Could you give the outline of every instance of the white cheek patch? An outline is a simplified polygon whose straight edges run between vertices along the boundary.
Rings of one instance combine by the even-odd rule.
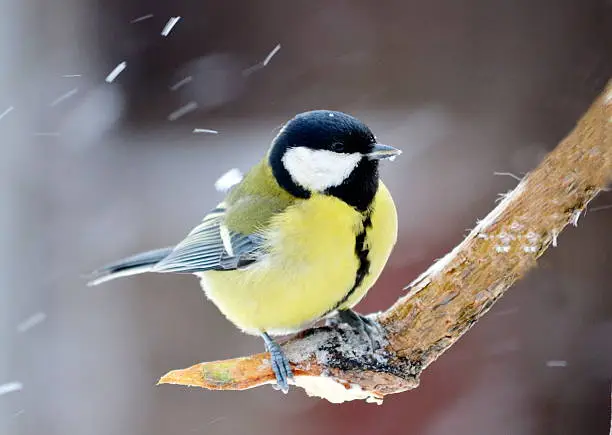
[[[296,147],[288,149],[282,159],[283,164],[291,176],[294,182],[307,189],[313,191],[323,191],[331,187],[337,186],[341,184],[347,179],[358,164],[362,157],[361,153],[354,153],[348,154],[338,153],[327,150],[316,150],[305,147]]]

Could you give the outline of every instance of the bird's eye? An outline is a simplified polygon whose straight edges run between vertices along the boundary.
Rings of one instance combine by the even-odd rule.
[[[331,150],[335,152],[343,152],[345,149],[345,147],[343,143],[341,142],[335,142],[331,144]]]

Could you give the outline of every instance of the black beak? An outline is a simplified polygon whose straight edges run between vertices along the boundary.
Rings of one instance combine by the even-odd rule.
[[[372,160],[377,160],[386,159],[393,160],[403,152],[398,149],[388,145],[381,144],[375,143],[372,148],[372,151],[365,156]]]

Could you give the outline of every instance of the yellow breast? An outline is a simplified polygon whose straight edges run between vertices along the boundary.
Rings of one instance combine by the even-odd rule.
[[[387,260],[397,236],[397,221],[395,208],[386,187],[381,183],[373,204],[370,217],[372,224],[366,231],[365,246],[368,250],[369,272],[359,287],[353,290],[347,300],[346,295],[353,288],[359,263],[355,250],[355,238],[364,230],[362,214],[338,199],[330,196],[316,195],[307,200],[300,201],[275,217],[266,233],[269,252],[263,259],[244,269],[229,271],[210,271],[199,274],[206,294],[227,318],[247,333],[258,334],[265,331],[271,334],[280,334],[293,332],[303,329],[334,309],[351,307],[361,299],[377,279]],[[339,308],[338,302],[345,300],[343,304]]]
[[[392,249],[396,242],[398,229],[397,214],[394,202],[388,190],[381,181],[373,203],[371,218],[372,225],[366,232],[365,246],[369,249],[368,259],[370,263],[369,268],[369,272],[361,284],[340,308],[350,308],[357,304],[365,295],[378,279],[391,253]]]

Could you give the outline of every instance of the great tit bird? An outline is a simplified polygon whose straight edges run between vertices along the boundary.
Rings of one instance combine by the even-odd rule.
[[[376,281],[388,259],[397,238],[397,214],[391,195],[379,177],[378,168],[380,159],[392,159],[402,151],[380,143],[365,124],[351,116],[337,111],[317,110],[299,114],[285,124],[274,139],[266,156],[248,172],[242,181],[231,189],[225,200],[215,208],[176,246],[138,254],[109,265],[95,272],[94,285],[119,277],[148,272],[192,273],[200,278],[202,287],[207,296],[231,322],[246,333],[261,336],[271,357],[271,365],[276,376],[277,387],[286,393],[292,374],[290,365],[281,348],[270,336],[299,332],[321,319],[336,315],[343,321],[362,328],[367,319],[351,311]]]

